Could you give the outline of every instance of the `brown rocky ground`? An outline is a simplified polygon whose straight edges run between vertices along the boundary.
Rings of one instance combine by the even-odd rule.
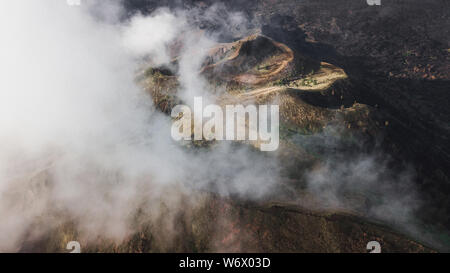
[[[366,246],[369,241],[378,241],[382,247],[384,253],[407,252],[414,253],[435,251],[380,224],[368,222],[358,216],[347,213],[335,211],[313,211],[283,204],[273,203],[264,204],[245,203],[223,199],[213,195],[205,194],[201,197],[202,202],[194,206],[185,203],[182,213],[177,212],[173,219],[175,226],[170,226],[168,218],[172,220],[170,209],[166,208],[156,220],[149,221],[149,216],[141,215],[142,222],[136,220],[139,224],[138,231],[118,243],[99,236],[95,238],[87,237],[77,231],[71,223],[64,224],[52,231],[48,237],[42,237],[37,241],[31,241],[25,244],[21,251],[28,252],[66,252],[66,244],[74,238],[78,238],[84,252],[130,252],[134,253],[163,252],[280,252],[353,253],[367,253]]]

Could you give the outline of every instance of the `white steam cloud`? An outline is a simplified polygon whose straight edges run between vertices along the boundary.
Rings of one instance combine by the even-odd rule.
[[[156,64],[167,64],[170,60],[167,45],[184,32],[184,46],[180,62],[180,80],[186,97],[205,92],[197,73],[202,54],[193,55],[191,51],[206,49],[208,40],[192,38],[186,31],[194,32],[182,17],[163,9],[148,17],[137,15],[124,23],[104,21],[90,15],[101,12],[101,18],[120,18],[121,10],[116,6],[95,7],[94,13],[87,7],[72,7],[61,1],[19,1],[2,2],[0,12],[1,49],[0,57],[0,152],[0,251],[20,251],[23,240],[37,238],[48,229],[69,220],[75,221],[79,230],[93,237],[97,235],[121,239],[133,232],[130,222],[136,210],[146,205],[155,212],[161,198],[174,207],[178,204],[176,195],[172,196],[166,192],[177,191],[188,192],[187,188],[200,188],[213,185],[222,195],[237,194],[252,197],[262,196],[272,185],[277,174],[266,167],[277,165],[261,159],[251,159],[247,152],[239,150],[232,153],[227,146],[220,147],[213,153],[192,153],[178,146],[170,137],[170,119],[154,110],[151,100],[135,83],[135,72],[139,64],[136,60],[146,57]],[[254,191],[257,182],[259,191]]]

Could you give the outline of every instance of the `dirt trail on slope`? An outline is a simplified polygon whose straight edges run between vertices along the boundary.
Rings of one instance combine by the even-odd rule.
[[[242,100],[246,101],[254,98],[288,90],[306,91],[315,92],[319,92],[327,89],[331,87],[334,82],[340,79],[345,79],[347,76],[343,70],[328,63],[322,62],[321,65],[321,69],[317,72],[308,77],[293,81],[285,85],[263,87],[254,89],[248,92],[242,93],[235,95],[238,100]]]

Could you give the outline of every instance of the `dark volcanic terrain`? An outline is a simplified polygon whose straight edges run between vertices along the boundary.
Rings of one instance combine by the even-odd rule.
[[[319,99],[305,95],[302,99],[312,105],[328,108],[338,107],[342,104],[360,103],[368,106],[385,121],[378,124],[376,137],[367,143],[365,150],[381,149],[392,158],[392,168],[407,165],[412,166],[415,172],[414,183],[418,188],[421,204],[417,215],[427,229],[445,231],[450,230],[450,144],[450,86],[449,82],[450,72],[449,54],[450,50],[450,3],[444,0],[382,1],[382,6],[368,6],[364,0],[341,1],[323,0],[312,0],[296,1],[288,0],[258,1],[224,1],[223,5],[230,11],[242,11],[249,20],[249,28],[260,28],[263,34],[286,45],[296,53],[323,62],[331,63],[343,69],[348,76],[347,80],[334,86],[345,99],[341,104],[332,99]],[[134,0],[127,3],[131,12],[137,11],[150,12],[161,6],[206,9],[219,1],[154,1]],[[222,28],[211,19],[197,23],[204,29],[214,31]],[[224,43],[241,38],[225,32],[222,36]]]
[[[140,12],[147,15],[161,7],[173,9],[195,9],[200,16],[215,4],[219,18],[204,16],[188,18],[206,34],[219,33],[216,44],[204,61],[200,73],[212,87],[226,92],[218,95],[222,104],[230,100],[244,104],[252,102],[264,104],[276,99],[280,106],[280,148],[276,158],[282,165],[279,190],[264,200],[251,201],[236,197],[223,197],[209,192],[199,191],[198,204],[183,203],[183,211],[162,211],[155,222],[147,222],[144,214],[135,217],[141,229],[121,244],[100,240],[90,240],[82,251],[121,252],[194,252],[217,251],[270,252],[366,252],[367,241],[380,241],[384,252],[429,252],[450,250],[450,73],[450,2],[443,0],[382,0],[382,6],[368,6],[365,0],[336,1],[332,0],[180,1],[127,0],[125,4],[130,15]],[[306,173],[312,174],[324,168],[329,168],[328,178],[334,178],[333,170],[349,159],[357,166],[368,155],[383,162],[381,174],[367,187],[348,182],[360,179],[343,171],[343,187],[336,190],[343,198],[338,206],[309,191]],[[176,56],[172,56],[175,69],[147,66],[138,77],[139,82],[150,95],[160,111],[169,114],[172,107],[182,101],[177,96],[178,85]],[[47,238],[25,243],[22,251],[57,251],[64,248],[70,235],[77,234],[72,225],[68,224]],[[376,209],[382,201],[409,195],[410,187],[417,193],[410,203],[415,218],[403,221]],[[245,26],[226,25],[227,11],[241,12],[247,21]],[[165,233],[166,214],[177,223],[171,235]],[[193,149],[209,149],[200,140]],[[404,172],[409,172],[408,183],[402,177]],[[386,189],[396,197],[386,196]]]

